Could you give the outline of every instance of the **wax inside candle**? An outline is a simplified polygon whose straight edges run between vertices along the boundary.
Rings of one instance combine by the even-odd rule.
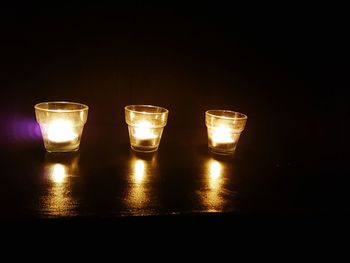
[[[137,124],[136,124],[134,136],[139,139],[145,140],[158,138],[157,137],[157,135],[151,130],[152,125],[150,122],[146,121],[142,121]]]
[[[232,130],[228,127],[222,125],[214,128],[213,127],[212,136],[212,141],[215,143],[233,143],[234,141],[232,134]]]
[[[72,141],[77,139],[78,138],[78,134],[74,131],[74,128],[72,122],[65,120],[54,120],[49,124],[47,132],[48,134],[48,140],[52,141],[53,142],[60,143]]]

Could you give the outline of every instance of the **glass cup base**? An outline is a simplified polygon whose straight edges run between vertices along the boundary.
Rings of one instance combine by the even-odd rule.
[[[47,152],[50,153],[65,153],[76,152],[80,149],[78,148],[71,150],[58,150],[52,149],[54,150],[50,149],[46,149]]]
[[[74,148],[76,149],[46,149],[47,152],[52,153],[63,153],[76,152],[80,149],[78,148]]]
[[[208,147],[209,151],[215,154],[224,155],[233,155],[235,152],[235,148],[233,151],[229,151],[216,148]]]
[[[52,153],[70,152],[74,152],[79,150],[80,143],[78,142],[59,143],[47,142],[48,143],[44,143],[46,151]]]
[[[154,147],[146,146],[137,146],[131,145],[131,149],[137,152],[143,152],[145,153],[154,152],[158,150],[158,146]]]

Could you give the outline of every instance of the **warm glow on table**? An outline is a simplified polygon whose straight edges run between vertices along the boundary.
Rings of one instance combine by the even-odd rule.
[[[211,161],[210,163],[209,174],[211,181],[213,182],[218,181],[216,180],[220,177],[221,173],[221,164],[219,162],[215,161]]]
[[[59,164],[54,164],[51,168],[51,177],[53,182],[58,183],[63,183],[67,174],[66,168],[65,165]]]
[[[74,128],[72,122],[67,120],[53,120],[48,126],[48,131],[47,129],[48,136],[48,140],[54,142],[59,143],[63,143],[73,141],[77,139],[78,138],[78,134],[74,131]]]
[[[151,128],[152,128],[152,124],[150,122],[146,121],[141,121],[134,126],[137,126],[133,129],[135,129],[134,137],[138,139],[145,140],[153,139],[157,138],[157,135],[155,134],[154,133]]]
[[[220,186],[222,171],[222,164],[219,162],[215,160],[211,160],[209,163],[209,185],[210,189],[218,189]]]
[[[145,165],[145,161],[141,160],[136,160],[134,166],[134,181],[137,183],[141,183],[143,180],[145,176],[146,170]]]
[[[202,203],[206,211],[213,212],[218,212],[222,211],[224,207],[224,203],[223,192],[225,191],[223,186],[224,184],[224,168],[223,163],[211,158],[206,161],[205,169],[205,173],[206,177],[205,180],[205,184],[201,194],[202,198]]]

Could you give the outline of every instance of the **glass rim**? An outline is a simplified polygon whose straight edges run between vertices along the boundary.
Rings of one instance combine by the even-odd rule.
[[[155,115],[160,114],[164,114],[170,112],[166,108],[158,106],[150,105],[140,105],[135,104],[131,105],[128,105],[124,107],[125,111],[140,113],[145,114]],[[129,109],[132,107],[136,107],[135,106],[148,108],[159,109],[163,112],[147,112],[133,109]]]
[[[42,102],[38,103],[33,107],[37,110],[45,111],[50,112],[75,112],[86,111],[90,108],[87,105],[80,103],[64,101],[50,101],[48,102]],[[79,109],[46,109],[41,106],[45,104],[48,104],[46,105],[53,104],[58,104],[73,105],[80,106],[83,108]]]
[[[206,115],[217,118],[231,120],[247,120],[248,116],[242,113],[236,111],[226,110],[221,110],[216,109],[212,110],[207,110],[205,113]],[[232,114],[237,114],[241,117],[235,117],[223,116],[211,113],[211,112],[215,112],[214,111],[225,113],[226,112]]]

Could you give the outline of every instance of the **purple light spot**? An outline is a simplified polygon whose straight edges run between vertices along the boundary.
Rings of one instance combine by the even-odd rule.
[[[22,115],[15,113],[0,113],[0,120],[1,124],[0,131],[2,135],[0,136],[0,140],[7,142],[27,142],[41,140],[40,128],[35,119],[35,118]]]

